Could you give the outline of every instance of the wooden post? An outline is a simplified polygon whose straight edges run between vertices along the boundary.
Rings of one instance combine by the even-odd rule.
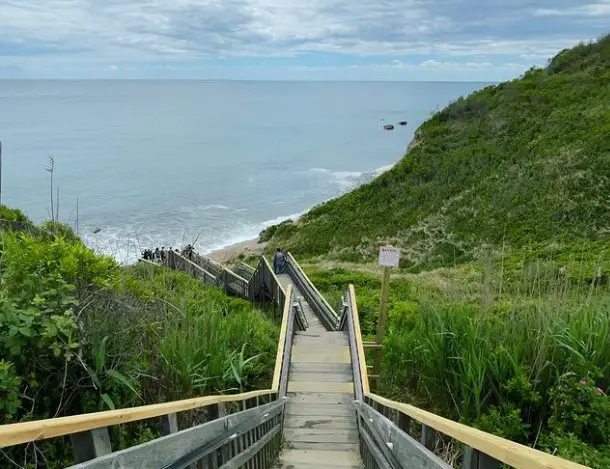
[[[390,267],[385,266],[383,272],[383,276],[382,280],[380,308],[377,325],[377,331],[376,338],[377,344],[381,346],[385,337],[389,295],[390,273]],[[378,391],[379,387],[381,370],[382,348],[380,347],[375,350],[375,359],[373,373],[376,377],[376,388]]]
[[[88,431],[81,432],[70,435],[73,449],[74,458],[76,463],[80,463],[112,453],[108,429],[104,427]]]
[[[477,450],[467,446],[464,450],[464,454],[463,469],[499,469],[501,463],[493,458]]]
[[[422,428],[421,437],[420,441],[422,445],[426,447],[428,450],[433,451],[436,445],[436,439],[435,430],[422,423]]]
[[[177,415],[176,413],[172,413],[166,415],[162,417],[162,435],[166,436],[167,435],[178,432],[178,428]]]

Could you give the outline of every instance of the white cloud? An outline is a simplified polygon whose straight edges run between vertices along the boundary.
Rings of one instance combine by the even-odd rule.
[[[127,63],[161,60],[165,62],[243,57],[295,58],[304,53],[336,53],[369,57],[376,61],[381,56],[398,60],[391,66],[406,69],[427,59],[438,60],[439,64],[429,63],[423,68],[432,68],[487,71],[495,67],[490,64],[506,61],[542,62],[560,50],[587,39],[600,30],[599,17],[610,9],[610,0],[581,5],[578,0],[554,0],[553,9],[545,8],[532,9],[532,0],[488,0],[484,2],[472,0],[135,0],[0,0],[0,62],[23,57],[31,70],[40,67],[45,60],[56,63],[62,60],[85,64],[92,70],[111,70],[112,64],[122,71]],[[564,12],[580,12],[581,20],[575,22]],[[539,16],[546,16],[542,23]]]
[[[589,17],[610,16],[610,0],[601,0],[600,2],[584,4],[562,9],[558,8],[538,8],[533,10],[534,16],[582,16]]]

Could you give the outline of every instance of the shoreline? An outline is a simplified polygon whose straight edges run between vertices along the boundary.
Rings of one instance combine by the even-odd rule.
[[[246,257],[255,255],[258,256],[262,255],[267,243],[258,243],[258,238],[252,238],[252,239],[236,243],[223,248],[212,251],[205,254],[204,255],[217,262],[222,264],[230,261],[240,255],[244,255]]]

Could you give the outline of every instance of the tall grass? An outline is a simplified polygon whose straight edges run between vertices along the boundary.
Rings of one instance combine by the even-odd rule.
[[[524,443],[542,445],[553,452],[559,444],[558,451],[566,457],[574,458],[578,451],[564,453],[575,441],[598,451],[597,443],[587,440],[589,429],[571,433],[557,422],[588,422],[591,415],[599,415],[606,435],[610,436],[610,399],[601,393],[610,387],[610,288],[598,279],[569,274],[569,269],[560,270],[551,262],[535,262],[517,270],[502,262],[495,266],[489,262],[414,274],[397,272],[392,281],[387,333],[384,343],[381,387],[379,392],[393,399],[409,402],[448,417]],[[376,275],[355,270],[337,269],[323,271],[314,267],[309,269],[310,277],[322,291],[336,298],[348,283],[355,283],[363,331],[369,340],[374,338],[379,300],[379,284]],[[579,460],[594,467],[603,467],[610,448],[603,447],[604,456]],[[582,386],[593,394],[573,396]],[[581,270],[587,272],[599,270],[587,265]],[[570,406],[570,414],[561,413]]]

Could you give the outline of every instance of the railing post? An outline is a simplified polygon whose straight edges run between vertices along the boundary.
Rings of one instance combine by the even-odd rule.
[[[434,429],[422,423],[421,444],[431,451],[435,450],[436,442],[436,437]]]
[[[500,462],[489,456],[473,448],[469,447],[464,447],[464,460],[463,469],[499,469],[501,464]]]
[[[94,459],[112,452],[109,435],[107,427],[104,427],[88,431],[81,432],[70,435],[73,451],[74,458],[76,463],[80,463]]]
[[[398,414],[397,425],[399,429],[408,434],[410,434],[411,420],[411,418],[407,415],[399,411],[398,410]]]
[[[177,415],[176,413],[171,413],[162,417],[162,435],[166,436],[167,435],[178,432],[178,428]]]

